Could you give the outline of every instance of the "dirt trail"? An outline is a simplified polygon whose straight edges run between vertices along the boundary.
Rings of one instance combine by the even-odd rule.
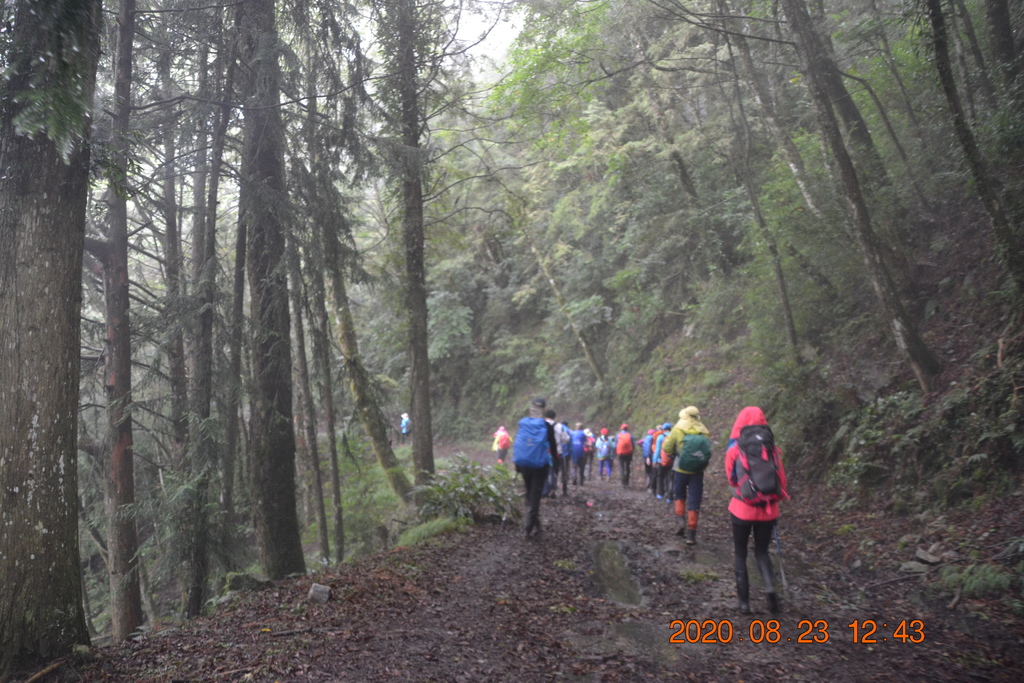
[[[736,614],[729,524],[725,508],[728,498],[717,458],[709,471],[697,547],[688,547],[674,533],[679,525],[669,506],[643,489],[642,466],[635,466],[631,489],[614,482],[590,482],[542,505],[543,534],[527,540],[518,525],[481,525],[463,534],[349,563],[337,572],[277,583],[225,606],[218,614],[105,651],[102,661],[76,670],[83,680],[222,681],[621,681],[665,680],[795,681],[1020,680],[1022,624],[987,623],[928,600],[917,579],[904,580],[900,574],[856,575],[847,570],[849,549],[859,542],[835,531],[850,518],[802,515],[800,490],[779,524],[789,587],[774,631],[755,577],[751,582],[752,615]],[[924,642],[894,641],[894,631],[903,620],[923,623]],[[334,598],[323,606],[303,600],[313,580],[331,586]],[[867,619],[876,622],[875,643],[855,643],[849,623],[858,622],[864,637]],[[686,625],[677,644],[670,643],[676,619]],[[724,639],[732,630],[730,642],[686,642],[699,637]],[[470,454],[489,464],[491,453]]]

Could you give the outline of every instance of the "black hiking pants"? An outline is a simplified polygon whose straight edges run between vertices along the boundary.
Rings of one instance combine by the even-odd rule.
[[[516,467],[523,478],[525,486],[525,504],[526,510],[524,530],[528,536],[534,529],[540,530],[539,510],[545,482],[547,481],[550,467],[546,466],[539,468]]]
[[[548,485],[545,490],[549,494],[557,492],[559,478],[562,482],[562,489],[563,495],[567,493],[569,474],[569,461],[563,457],[554,457],[553,464],[550,470]]]
[[[673,472],[671,464],[667,466],[659,465],[659,494],[670,500],[674,500],[673,477]]]
[[[774,527],[775,521],[754,522],[742,520],[731,514],[734,545],[734,569],[738,585],[748,583],[747,563],[748,540],[752,530],[754,538],[754,551],[755,559],[767,593],[774,593],[774,582],[773,571],[768,551]]]
[[[577,461],[573,461],[573,483],[581,486],[584,485],[587,461],[585,454]]]
[[[628,487],[630,479],[632,458],[632,454],[627,455],[622,455],[616,456],[619,462],[621,481],[623,487]]]

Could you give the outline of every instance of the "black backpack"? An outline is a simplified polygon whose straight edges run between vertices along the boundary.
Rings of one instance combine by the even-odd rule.
[[[763,506],[770,502],[777,502],[784,496],[778,470],[778,460],[772,430],[766,425],[750,425],[742,429],[738,441],[739,454],[736,460],[735,473],[738,484],[734,496],[751,505]]]

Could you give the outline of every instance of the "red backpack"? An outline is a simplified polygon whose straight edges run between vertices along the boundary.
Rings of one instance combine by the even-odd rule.
[[[633,442],[631,434],[626,431],[622,431],[617,436],[615,451],[616,455],[632,455],[633,451]]]

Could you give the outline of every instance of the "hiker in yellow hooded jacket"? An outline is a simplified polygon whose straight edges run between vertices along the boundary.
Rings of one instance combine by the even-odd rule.
[[[677,535],[686,535],[686,544],[693,546],[696,542],[696,533],[703,494],[703,475],[711,456],[711,447],[708,430],[700,420],[699,411],[694,405],[680,410],[678,421],[664,441],[661,451],[673,458],[675,514],[680,517],[684,517],[684,501],[685,499],[686,525],[677,531]]]

